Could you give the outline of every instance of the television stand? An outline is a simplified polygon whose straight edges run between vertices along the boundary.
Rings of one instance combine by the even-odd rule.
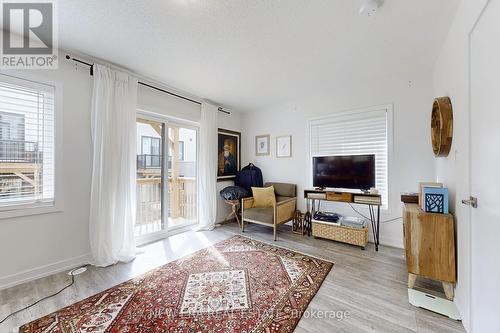
[[[378,251],[379,243],[380,212],[380,208],[382,205],[382,198],[380,194],[373,194],[361,192],[356,192],[356,193],[344,191],[311,189],[304,191],[304,197],[306,201],[307,212],[313,217],[316,210],[316,201],[324,201],[337,202],[349,204],[359,204],[368,206],[371,226],[372,226],[373,236],[376,251]]]

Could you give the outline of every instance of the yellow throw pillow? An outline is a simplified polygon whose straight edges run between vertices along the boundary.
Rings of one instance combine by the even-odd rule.
[[[276,201],[274,189],[273,185],[269,187],[262,188],[256,187],[252,187],[252,191],[254,200],[253,207],[257,208],[261,208],[272,207],[275,205]]]

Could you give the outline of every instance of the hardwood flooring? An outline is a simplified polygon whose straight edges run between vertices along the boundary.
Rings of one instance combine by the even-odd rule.
[[[330,241],[304,237],[292,233],[288,226],[281,226],[278,230],[278,239],[274,244],[332,261],[336,264],[309,305],[308,310],[299,323],[295,332],[350,332],[437,332],[441,333],[456,332],[464,332],[462,324],[437,314],[411,306],[408,301],[407,290],[407,275],[403,250],[381,246],[379,252],[375,252],[371,243],[364,252],[360,248]],[[86,273],[76,276],[76,283],[60,294],[16,315],[0,325],[0,332],[16,332],[21,325],[118,284],[168,262],[182,257],[240,232],[235,223],[228,223],[210,232],[187,232],[141,247],[142,251],[133,262],[105,268],[89,267]],[[61,273],[0,291],[0,318],[40,298],[60,289],[70,281],[70,277],[65,273]],[[245,236],[272,243],[272,230],[266,227],[251,224],[245,227]],[[416,288],[435,294],[443,296],[441,285],[430,281],[417,280]],[[336,317],[319,318],[322,311],[335,311]]]

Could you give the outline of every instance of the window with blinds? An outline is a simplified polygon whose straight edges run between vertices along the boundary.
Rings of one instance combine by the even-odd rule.
[[[54,87],[4,75],[0,75],[0,209],[10,209],[15,205],[43,203],[54,203],[54,183]]]
[[[375,154],[376,180],[376,187],[382,196],[383,204],[384,208],[388,206],[388,113],[388,108],[381,108],[368,111],[351,112],[335,114],[319,119],[312,120],[310,123],[310,149],[312,156],[334,156]]]

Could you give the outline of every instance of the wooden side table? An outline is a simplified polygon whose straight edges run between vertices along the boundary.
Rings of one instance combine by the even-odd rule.
[[[424,212],[417,204],[404,204],[403,209],[405,250],[408,273],[408,288],[412,289],[415,283],[417,276],[421,276],[441,282],[447,299],[453,300],[453,287],[456,282],[456,269],[455,252],[454,229],[454,220],[452,214],[441,214]]]
[[[225,203],[230,205],[231,207],[231,211],[225,218],[224,222],[227,222],[234,214],[234,217],[236,220],[240,228],[241,228],[241,222],[239,217],[240,205],[240,200],[225,200]]]

